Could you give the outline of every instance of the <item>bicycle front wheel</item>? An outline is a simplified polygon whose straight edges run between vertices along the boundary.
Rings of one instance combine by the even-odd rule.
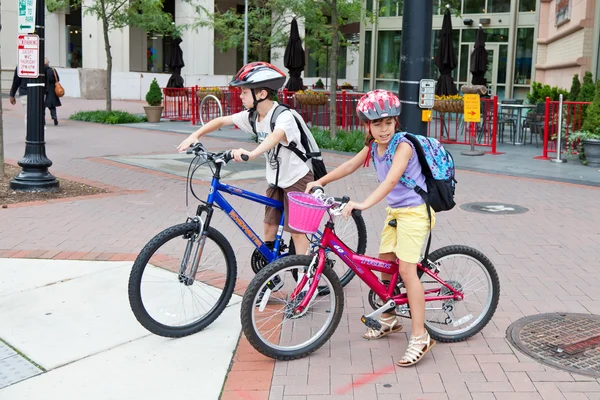
[[[210,227],[206,230],[206,238],[204,246],[200,246],[199,223],[189,222],[171,227],[158,234],[143,248],[134,263],[129,280],[129,297],[131,309],[141,325],[154,334],[167,337],[183,337],[196,333],[209,325],[222,313],[232,296],[236,280],[236,259],[230,244],[221,233]],[[198,266],[193,274],[193,262],[199,258]]]
[[[441,248],[430,254],[429,259],[433,265],[439,270],[438,277],[457,290],[463,293],[464,299],[460,301],[454,300],[445,300],[425,302],[425,325],[431,336],[441,342],[456,342],[466,340],[481,331],[491,319],[498,305],[500,292],[500,285],[497,273],[490,259],[478,250],[462,245],[453,245]],[[437,292],[426,296],[449,296],[453,292],[426,274],[422,274],[421,280],[426,291],[431,290]]]
[[[327,264],[319,278],[319,287],[323,286],[327,288],[327,294],[319,296],[316,290],[306,309],[300,314],[295,314],[294,310],[305,296],[312,281],[311,278],[304,288],[297,290],[297,282],[293,275],[301,275],[311,264],[313,256],[295,255],[278,259],[259,271],[246,290],[241,307],[241,320],[244,333],[250,344],[258,351],[268,357],[280,360],[290,360],[305,357],[320,348],[331,337],[338,325],[342,316],[344,299],[343,289],[337,276]]]

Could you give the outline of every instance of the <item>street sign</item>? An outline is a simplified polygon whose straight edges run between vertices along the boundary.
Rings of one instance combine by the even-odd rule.
[[[18,0],[18,33],[21,34],[27,33],[31,33],[35,31],[35,22],[36,4],[36,0]]]
[[[477,94],[464,94],[464,122],[480,122],[480,96]]]
[[[434,107],[435,95],[435,91],[436,81],[432,79],[421,79],[420,84],[419,107],[425,109],[430,109]]]
[[[18,76],[24,78],[37,78],[39,75],[39,37],[36,35],[18,35]]]

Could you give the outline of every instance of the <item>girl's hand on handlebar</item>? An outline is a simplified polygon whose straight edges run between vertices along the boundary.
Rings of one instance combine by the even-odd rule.
[[[315,187],[322,187],[323,185],[318,182],[320,181],[311,181],[313,182],[309,182],[306,187],[305,192],[306,193],[310,194],[311,189]]]
[[[342,211],[342,216],[347,219],[351,216],[352,211],[355,209],[360,210],[364,210],[364,207],[362,203],[358,203],[353,201],[349,201],[344,207]]]

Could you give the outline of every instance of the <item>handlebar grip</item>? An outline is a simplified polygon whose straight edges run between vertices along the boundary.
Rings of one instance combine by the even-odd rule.
[[[321,186],[315,186],[311,188],[310,193],[311,194],[312,194],[318,190],[321,190],[319,191],[324,192],[324,188]]]
[[[245,154],[242,154],[241,157],[243,161],[247,161],[249,160],[249,156]]]

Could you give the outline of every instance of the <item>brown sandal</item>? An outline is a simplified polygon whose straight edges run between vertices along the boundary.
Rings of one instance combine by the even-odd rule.
[[[365,334],[363,334],[363,338],[369,340],[373,340],[382,338],[388,335],[402,330],[402,325],[399,320],[396,316],[392,316],[388,317],[382,317],[378,320],[381,325],[381,329],[377,330],[369,328]]]
[[[422,335],[418,336],[411,336],[408,347],[404,355],[400,361],[396,364],[401,367],[405,367],[413,365],[420,361],[426,353],[434,347],[436,343],[436,341],[432,339],[427,332]]]

